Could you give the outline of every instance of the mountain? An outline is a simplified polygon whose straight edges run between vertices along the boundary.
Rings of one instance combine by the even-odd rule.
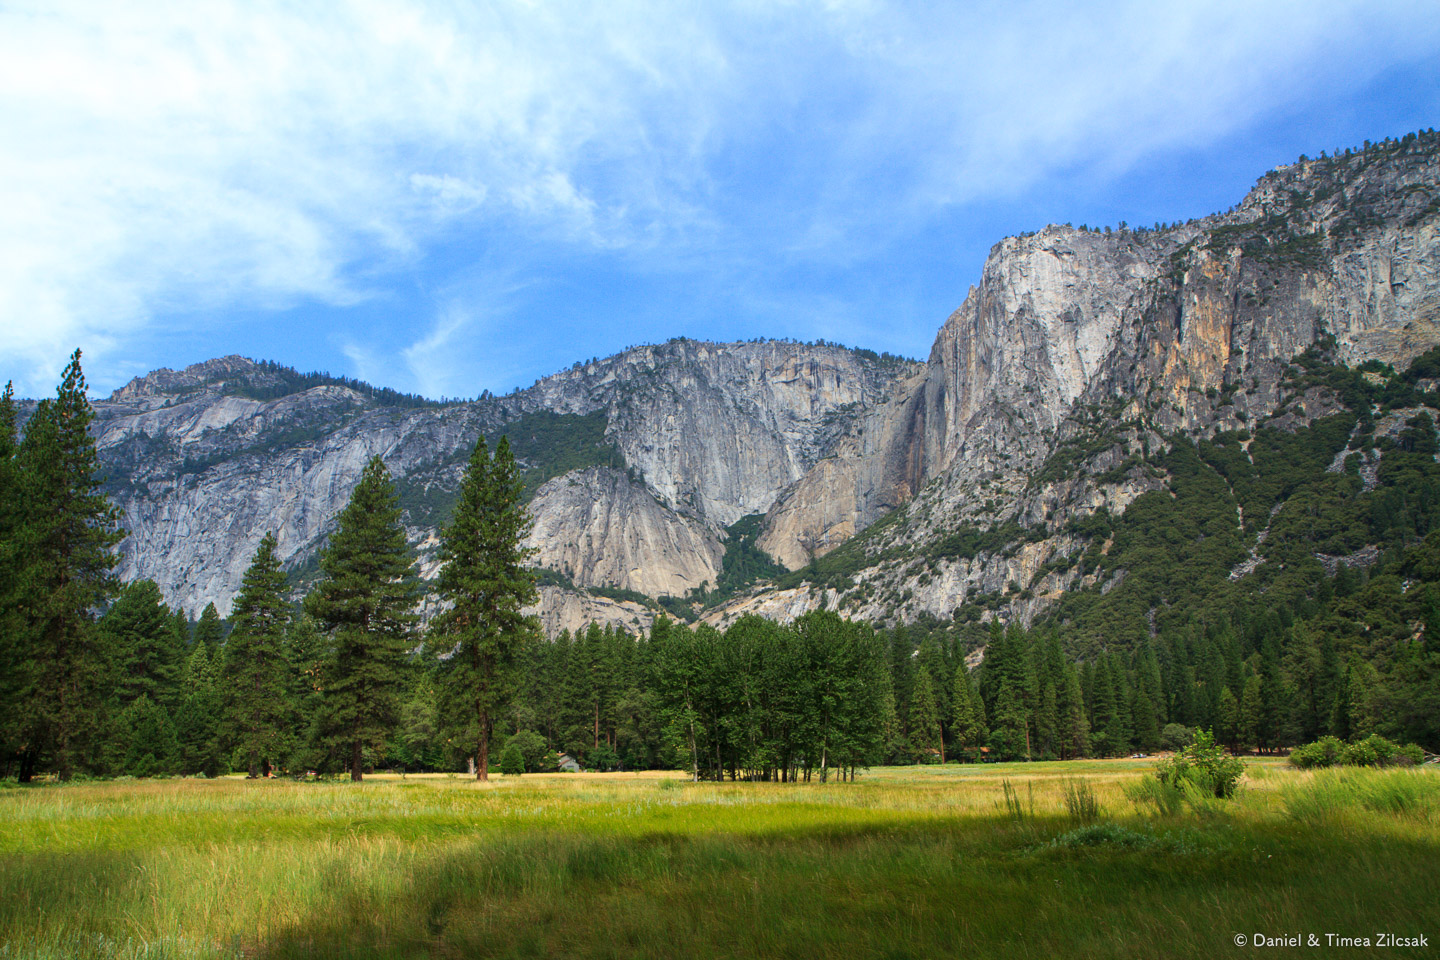
[[[1092,611],[1130,602],[1127,624],[1162,619],[1171,601],[1131,598],[1143,559],[1114,564],[1160,501],[1190,504],[1191,487],[1218,490],[1198,504],[1230,512],[1184,542],[1225,543],[1197,576],[1266,577],[1271,527],[1288,522],[1286,503],[1354,474],[1351,514],[1390,489],[1385,459],[1417,437],[1434,382],[1411,364],[1440,342],[1440,138],[1431,131],[1269,171],[1234,209],[1207,218],[1153,229],[1053,227],[998,242],[960,308],[943,323],[925,364],[824,344],[667,342],[576,365],[507,396],[444,404],[232,356],[140,378],[98,403],[97,441],[130,535],[122,545],[122,576],[155,578],[169,600],[194,613],[211,600],[225,613],[260,536],[272,529],[298,585],[314,574],[314,557],[368,457],[380,453],[398,479],[412,540],[431,574],[435,541],[469,449],[479,435],[509,435],[534,491],[536,561],[548,570],[541,613],[552,631],[591,619],[643,627],[658,606],[722,624],[747,611],[787,618],[823,605],[879,622],[1082,619],[1077,603]],[[1385,537],[1371,529],[1333,544],[1339,546],[1380,549]],[[1275,457],[1313,462],[1325,461],[1297,480]],[[1322,566],[1339,555],[1315,548],[1305,554]]]
[[[411,539],[427,574],[434,574],[435,529],[448,512],[467,455],[479,435],[508,435],[534,493],[536,562],[563,575],[567,589],[546,590],[546,623],[573,626],[596,615],[629,626],[649,618],[648,607],[585,594],[585,587],[610,587],[643,595],[680,594],[719,581],[728,526],[767,509],[833,447],[852,419],[919,363],[829,345],[776,342],[720,344],[676,340],[573,366],[509,396],[440,404],[232,356],[136,379],[96,405],[97,437],[111,495],[124,513],[121,577],[155,579],[169,601],[193,613],[212,601],[225,614],[256,545],[267,530],[276,532],[279,556],[300,582],[313,575],[316,554],[368,458],[379,453],[396,477]]]

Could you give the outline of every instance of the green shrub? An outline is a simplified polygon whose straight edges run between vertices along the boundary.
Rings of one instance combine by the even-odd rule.
[[[1244,762],[1225,753],[1223,748],[1217,745],[1210,731],[1196,731],[1195,742],[1156,764],[1154,776],[1159,782],[1184,793],[1187,786],[1218,798],[1232,797],[1245,770]]]
[[[1416,745],[1399,745],[1379,735],[1372,735],[1366,739],[1348,744],[1331,735],[1294,749],[1288,759],[1291,764],[1302,769],[1314,769],[1339,765],[1352,766],[1412,766],[1423,762],[1423,751]]]
[[[500,770],[503,775],[522,775],[525,771],[525,761],[519,746],[513,739],[505,745],[500,758]]]
[[[1335,736],[1325,736],[1315,742],[1294,748],[1288,758],[1288,763],[1301,769],[1311,769],[1329,767],[1338,764],[1341,756],[1347,745]]]

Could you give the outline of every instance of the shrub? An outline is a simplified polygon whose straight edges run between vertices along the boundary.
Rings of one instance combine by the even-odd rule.
[[[1379,735],[1373,735],[1363,740],[1348,744],[1331,735],[1294,749],[1288,759],[1291,764],[1302,769],[1314,769],[1339,765],[1354,766],[1411,766],[1423,762],[1423,751],[1416,745],[1399,745]]]
[[[1163,729],[1161,735],[1161,744],[1164,749],[1174,751],[1180,750],[1194,743],[1194,731],[1190,728],[1178,723],[1167,723]]]
[[[505,745],[500,758],[500,770],[503,775],[522,775],[525,771],[525,761],[518,744],[514,743],[513,739]]]
[[[1218,798],[1232,797],[1245,768],[1244,763],[1237,758],[1228,755],[1215,742],[1210,731],[1196,731],[1194,742],[1172,756],[1157,763],[1154,775],[1159,782],[1184,793],[1186,786]]]
[[[1347,745],[1334,736],[1325,736],[1315,742],[1294,748],[1288,758],[1288,763],[1302,769],[1323,768],[1333,766],[1340,762],[1340,758]]]

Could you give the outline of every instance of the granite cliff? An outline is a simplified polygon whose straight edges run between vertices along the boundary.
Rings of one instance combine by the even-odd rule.
[[[541,605],[552,629],[591,616],[643,626],[656,604],[593,594],[592,589],[689,598],[691,609],[719,623],[748,610],[787,618],[822,604],[877,621],[946,616],[982,598],[987,615],[1028,620],[1070,590],[1092,585],[1081,568],[1059,562],[1093,546],[1077,524],[1100,510],[1112,516],[1165,482],[1146,458],[1173,443],[1276,421],[1303,426],[1340,408],[1331,392],[1293,387],[1292,359],[1319,343],[1337,363],[1403,366],[1440,340],[1440,139],[1428,133],[1270,171],[1233,210],[1156,230],[1048,228],[998,242],[960,308],[945,321],[924,364],[821,344],[672,341],[573,366],[508,396],[440,406],[346,382],[312,383],[274,366],[231,357],[139,378],[98,405],[97,437],[127,529],[122,576],[155,578],[170,600],[193,612],[213,600],[224,612],[263,531],[276,530],[282,555],[301,581],[366,459],[379,453],[399,480],[414,544],[432,572],[434,535],[474,438],[508,431],[533,479],[537,562],[562,576]],[[711,592],[725,572],[734,524],[764,513],[755,544],[795,573],[729,596]]]

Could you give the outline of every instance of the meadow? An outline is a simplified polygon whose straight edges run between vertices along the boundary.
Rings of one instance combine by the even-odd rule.
[[[501,776],[488,785],[448,776],[373,777],[362,784],[223,779],[95,782],[0,788],[0,957],[878,957],[1237,957],[1258,949],[1235,946],[1236,934],[1373,936],[1378,932],[1440,940],[1440,772],[1431,769],[1300,772],[1274,761],[1253,761],[1235,801],[1156,803],[1137,795],[1146,761],[1074,762],[876,769],[846,784],[691,783],[671,773]],[[1329,955],[1331,950],[1262,948],[1264,954]]]

